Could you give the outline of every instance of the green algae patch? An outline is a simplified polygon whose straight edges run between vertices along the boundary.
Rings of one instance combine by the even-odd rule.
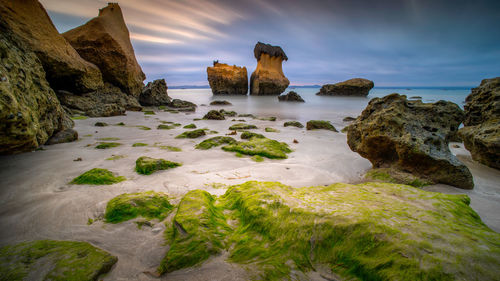
[[[108,141],[113,141],[120,140],[120,138],[114,137],[106,137],[102,138],[98,138],[97,140]]]
[[[123,122],[119,122],[119,123],[113,125],[116,126],[123,126],[127,125]]]
[[[122,145],[121,143],[115,142],[100,142],[96,147],[96,149],[107,149],[115,147]]]
[[[134,147],[141,147],[148,146],[148,144],[146,143],[135,143],[131,146]]]
[[[155,115],[155,112],[153,111],[144,111],[144,114],[147,115]]]
[[[104,159],[107,160],[113,161],[121,159],[128,157],[125,155],[112,155],[111,157]]]
[[[241,123],[237,123],[229,127],[229,130],[236,131],[242,130],[257,129],[257,126],[250,124]]]
[[[263,162],[264,160],[264,158],[258,155],[254,155],[256,156],[251,157],[252,160],[256,162]]]
[[[297,121],[288,121],[284,123],[284,127],[295,126],[293,127],[302,128],[305,126],[303,124]]]
[[[196,129],[197,128],[195,124],[191,123],[191,124],[186,125],[182,128],[187,129]]]
[[[205,130],[206,129],[195,129],[197,130],[186,131],[181,134],[175,137],[178,138],[197,138],[206,135]]]
[[[135,169],[137,173],[145,175],[149,175],[155,172],[160,170],[164,170],[177,167],[182,165],[182,164],[165,160],[163,159],[157,159],[144,156],[142,156],[136,160],[136,165]]]
[[[89,118],[86,116],[72,116],[71,119],[74,120],[85,120]]]
[[[307,122],[306,127],[307,130],[315,130],[320,129],[329,130],[334,132],[338,132],[334,126],[329,122],[331,121],[317,120],[311,120]]]
[[[161,124],[157,126],[157,129],[162,130],[168,130],[173,129],[177,126],[162,124]]]
[[[182,150],[181,148],[173,146],[165,145],[158,145],[160,146],[155,146],[163,150],[166,150],[174,152],[181,152]]]
[[[261,120],[266,121],[276,121],[277,118],[275,117],[260,117],[257,119]]]
[[[110,254],[85,242],[44,240],[36,240],[38,241],[26,242],[0,248],[0,280],[28,280],[31,272],[37,272],[37,280],[45,280],[76,281],[97,280],[100,275],[109,272],[118,259]]]
[[[140,216],[146,219],[157,219],[161,221],[173,210],[174,206],[170,204],[167,194],[160,192],[149,191],[137,193],[122,194],[110,200],[107,204],[104,216],[106,222],[111,223],[118,223],[132,219]]]
[[[140,129],[141,130],[151,130],[151,128],[146,126],[140,125],[136,125],[138,126],[134,126]]]
[[[247,131],[243,131],[245,132],[242,132],[240,136],[242,140],[243,139],[250,139],[254,137],[259,138],[265,138],[265,136],[261,134],[256,133]]]
[[[433,184],[431,180],[420,178],[410,173],[403,172],[396,169],[386,168],[379,168],[375,169],[370,169],[365,175],[365,179],[369,181],[376,181],[392,183],[396,183],[408,185],[420,188],[421,187]]]
[[[292,152],[286,143],[276,141],[271,139],[265,138],[253,137],[247,141],[243,142],[239,142],[222,147],[222,149],[226,151],[237,152],[243,154],[252,156],[257,155],[268,158],[273,159],[286,159],[287,155],[285,154]]]
[[[110,171],[106,169],[95,168],[88,171],[73,179],[70,183],[73,184],[77,184],[100,185],[109,185],[120,182],[126,180],[126,178],[122,176],[117,177]]]
[[[265,132],[272,132],[279,133],[280,131],[276,129],[270,127],[266,127],[265,130]]]
[[[108,124],[104,122],[96,122],[94,125],[94,126],[99,127],[104,127],[108,126]]]
[[[218,136],[205,140],[194,147],[197,149],[207,150],[213,147],[219,146],[223,144],[235,144],[236,140],[230,137],[220,136]]]

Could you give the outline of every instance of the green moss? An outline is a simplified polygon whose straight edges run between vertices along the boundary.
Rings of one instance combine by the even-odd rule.
[[[191,124],[186,125],[182,128],[189,129],[193,129],[197,128],[195,124],[191,123]]]
[[[111,155],[113,156],[105,159],[108,160],[114,160],[112,161],[122,159],[128,157],[125,155]]]
[[[321,129],[328,130],[336,132],[338,132],[334,126],[329,122],[331,121],[317,120],[311,120],[307,122],[306,127],[307,130],[312,130]]]
[[[89,118],[86,116],[72,116],[71,119],[76,120],[84,120]]]
[[[179,163],[173,162],[162,159],[157,159],[144,156],[142,156],[136,160],[136,168],[135,168],[137,173],[145,175],[149,175],[156,171],[160,170],[164,170],[177,167],[182,165]]]
[[[94,221],[92,218],[88,218],[87,225],[91,225],[95,222]]]
[[[171,146],[165,145],[158,145],[160,146],[155,146],[161,149],[170,151],[174,152],[178,152],[182,151],[182,149],[178,147]]]
[[[134,147],[141,147],[148,146],[148,144],[146,143],[135,143],[131,146]]]
[[[142,229],[143,226],[153,227],[151,226],[155,225],[150,222],[151,221],[145,220],[142,220],[134,222],[136,223],[138,229]]]
[[[153,111],[144,111],[144,114],[147,115],[155,115],[155,112]]]
[[[252,114],[239,114],[238,117],[249,117],[255,119],[256,117]]]
[[[276,121],[277,118],[275,117],[261,117],[257,119],[260,119],[258,120],[269,121]]]
[[[172,125],[170,125],[161,124],[157,126],[157,129],[166,130],[174,129],[176,127]]]
[[[106,222],[111,223],[118,223],[132,219],[140,216],[147,219],[154,219],[163,220],[174,208],[169,202],[167,194],[160,192],[150,191],[146,192],[126,194],[122,194],[110,200],[107,204],[104,217]]]
[[[116,124],[114,125],[116,126],[125,126],[125,123],[124,122],[120,122]]]
[[[162,105],[158,106],[159,111],[160,110],[164,110],[168,108],[164,105]]]
[[[96,149],[107,149],[115,147],[122,145],[121,143],[113,142],[100,142],[100,144],[96,146]]]
[[[286,159],[287,155],[285,154],[292,152],[286,143],[279,142],[275,140],[264,138],[260,138],[254,137],[249,140],[245,142],[240,142],[222,147],[223,150],[228,151],[237,152],[248,155],[257,155],[268,158],[273,159]]]
[[[120,140],[120,138],[114,137],[106,137],[102,138],[98,138],[98,140],[109,141],[113,141]]]
[[[258,155],[256,155],[251,158],[251,159],[255,161],[256,162],[263,162],[264,160],[264,158]]]
[[[299,123],[301,122],[295,121],[289,121],[284,123],[284,127],[293,126],[294,126],[298,128],[302,128],[304,127],[303,124]]]
[[[76,281],[95,280],[102,274],[109,272],[118,259],[108,253],[85,242],[42,240],[41,240],[28,242],[0,248],[0,280],[27,280],[30,272],[37,271],[40,275],[37,276],[37,280]]]
[[[113,173],[105,169],[95,168],[86,172],[75,178],[70,182],[73,184],[78,184],[101,185],[108,185],[120,182],[126,180],[125,177],[119,176],[115,177]]]
[[[83,137],[91,137],[94,135],[92,134],[85,134],[87,135],[83,135]]]
[[[376,169],[372,169],[368,171],[365,175],[365,179],[369,181],[379,181],[383,182],[404,184],[416,187],[421,187],[429,185],[434,183],[432,181],[420,178],[412,174],[405,172],[392,168],[380,168]]]
[[[240,139],[249,139],[254,137],[259,138],[265,138],[265,136],[261,134],[251,132],[247,131],[243,131],[245,132],[242,132],[240,137],[242,138]]]
[[[227,111],[223,109],[222,108],[219,112],[225,116],[232,117],[234,117],[238,114],[234,111]]]
[[[178,138],[197,138],[206,135],[205,130],[203,129],[195,129],[197,130],[186,131],[181,134],[175,137]]]
[[[140,125],[136,126],[134,126],[142,130],[150,130],[152,129],[146,126]]]
[[[218,137],[215,137],[205,140],[194,147],[197,149],[200,149],[205,150],[224,144],[232,144],[236,143],[236,140],[230,137],[220,136],[216,136]]]
[[[266,132],[276,132],[277,133],[281,131],[278,130],[273,128],[267,127],[265,129]]]
[[[257,126],[250,124],[241,123],[237,123],[229,127],[229,130],[242,130],[257,129]]]
[[[239,158],[243,158],[244,156],[242,153],[238,152],[234,155]]]
[[[96,122],[94,125],[94,126],[99,127],[103,127],[108,126],[108,124],[104,122]]]

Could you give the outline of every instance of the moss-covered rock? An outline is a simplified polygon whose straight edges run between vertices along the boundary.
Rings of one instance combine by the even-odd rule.
[[[248,141],[242,142],[238,142],[234,144],[224,146],[222,149],[226,151],[237,152],[243,154],[252,156],[257,155],[268,158],[273,159],[287,159],[287,153],[293,152],[286,143],[276,141],[271,139],[265,138],[252,137]]]
[[[154,111],[150,110],[145,110],[147,111],[143,111],[145,115],[156,115]]]
[[[116,177],[113,173],[106,169],[94,168],[82,174],[71,181],[72,184],[78,184],[101,185],[108,185],[120,182],[126,180],[126,178],[121,176]]]
[[[99,127],[103,127],[108,126],[108,124],[104,122],[96,122],[94,125],[94,126]]]
[[[219,136],[215,137],[205,140],[197,145],[196,146],[195,148],[198,149],[206,150],[223,144],[232,144],[236,143],[236,140],[230,137],[222,136]]]
[[[197,138],[206,135],[205,130],[203,129],[195,129],[197,130],[186,131],[181,134],[175,137],[178,138]]]
[[[157,159],[144,156],[140,157],[136,160],[136,165],[135,169],[137,173],[145,175],[149,175],[155,172],[160,170],[164,170],[177,167],[182,165],[179,163],[173,162],[162,159]]]
[[[233,104],[226,100],[215,100],[211,102],[210,101],[210,105],[215,106],[222,106],[231,105]],[[222,65],[224,64],[220,64],[218,65]],[[246,79],[246,76],[245,77]],[[245,93],[246,95],[246,92]]]
[[[255,119],[256,117],[252,114],[239,114],[238,117],[247,117]]]
[[[191,123],[191,124],[186,125],[182,128],[187,129],[196,129],[197,128],[195,124]]]
[[[229,127],[229,130],[242,130],[257,129],[257,126],[250,124],[241,123],[237,123]]]
[[[167,194],[160,192],[148,191],[138,193],[122,194],[110,200],[107,204],[104,216],[106,222],[111,223],[118,223],[132,219],[133,219],[139,216],[148,219],[157,219],[161,221],[173,210],[174,206],[170,204]]]
[[[303,128],[304,126],[303,124],[297,121],[288,121],[284,123],[284,127],[293,126],[299,128]]]
[[[215,110],[210,110],[203,118],[203,119],[212,120],[225,120],[225,118],[223,114],[219,111]]]
[[[131,146],[134,147],[141,147],[148,146],[148,144],[146,143],[135,143]]]
[[[121,143],[113,142],[100,142],[96,147],[96,149],[107,149],[115,147],[122,145]]]
[[[334,132],[338,132],[334,126],[329,122],[331,121],[317,120],[311,120],[307,122],[306,127],[307,130],[313,130],[320,129],[329,130]]]
[[[243,131],[240,136],[242,140],[243,139],[250,139],[254,137],[259,138],[265,138],[265,136],[261,134],[256,133],[247,131]]]
[[[276,133],[280,132],[280,131],[274,128],[268,127],[266,127],[265,130],[267,132],[275,132]]]
[[[257,119],[261,120],[266,121],[276,121],[277,118],[275,117],[260,117]]]
[[[376,169],[372,169],[368,171],[365,175],[365,179],[369,181],[376,181],[392,183],[396,183],[408,185],[416,187],[421,187],[432,184],[434,183],[430,180],[425,178],[421,178],[409,173],[401,171],[396,169],[386,168],[378,168]]]
[[[162,130],[168,130],[173,129],[177,126],[171,125],[161,124],[157,126],[157,129]]]
[[[223,109],[222,108],[219,112],[225,116],[232,117],[233,117],[237,116],[237,112],[233,111],[227,111]]]
[[[33,241],[21,243],[0,248],[0,280],[27,280],[32,272],[37,272],[37,280],[79,280],[86,281],[97,280],[100,275],[109,272],[118,259],[110,254],[85,242],[44,240]]]

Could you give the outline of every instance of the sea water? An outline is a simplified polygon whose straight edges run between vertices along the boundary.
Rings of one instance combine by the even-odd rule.
[[[317,96],[316,93],[319,92],[319,88],[288,88],[285,93],[292,90],[298,93],[305,101],[305,103],[291,102],[279,102],[276,96],[253,96],[249,95],[245,96],[232,95],[228,96],[214,96],[210,89],[174,89],[168,90],[169,96],[193,102],[198,105],[207,105],[214,100],[226,100],[234,104],[226,109],[233,110],[240,114],[254,114],[255,116],[264,117],[275,116],[283,120],[296,120],[304,123],[310,120],[326,120],[330,121],[337,127],[342,128],[347,124],[341,120],[348,116],[354,117],[358,116],[367,105],[372,98],[385,96],[392,93],[399,93],[405,95],[409,98],[420,97],[423,102],[435,102],[440,100],[451,101],[463,108],[466,96],[470,93],[470,88],[376,88],[372,89],[367,97],[348,97],[326,96]],[[210,109],[210,105],[203,110],[204,106],[199,106],[197,111],[203,114]]]

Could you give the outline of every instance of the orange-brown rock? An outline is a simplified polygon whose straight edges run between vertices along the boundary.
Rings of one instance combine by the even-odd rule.
[[[128,94],[136,97],[142,92],[145,75],[137,62],[130,39],[129,32],[124,20],[121,9],[117,3],[109,3],[107,7],[100,9],[98,17],[92,19],[85,24],[69,31],[63,34],[64,38],[69,42],[84,59],[97,65],[102,73],[104,81],[119,87],[123,91]]]
[[[85,92],[96,89],[103,85],[101,74],[97,67],[81,58],[71,45],[57,31],[42,5],[36,0],[0,0],[0,16],[7,24],[10,30],[24,41],[31,50],[35,52],[37,56],[40,60],[46,73],[47,79],[53,89],[62,89],[78,93]]]
[[[208,79],[210,86],[214,95],[227,95],[229,94],[246,95],[248,91],[248,80],[247,71],[246,67],[239,67],[234,65],[232,66],[214,61],[213,67],[207,67],[207,71]]]
[[[259,42],[255,46],[254,51],[254,55],[258,62],[256,69],[252,74],[250,80],[250,95],[280,95],[289,86],[289,81],[283,73],[282,66],[283,60],[289,60],[280,46],[273,46]]]

